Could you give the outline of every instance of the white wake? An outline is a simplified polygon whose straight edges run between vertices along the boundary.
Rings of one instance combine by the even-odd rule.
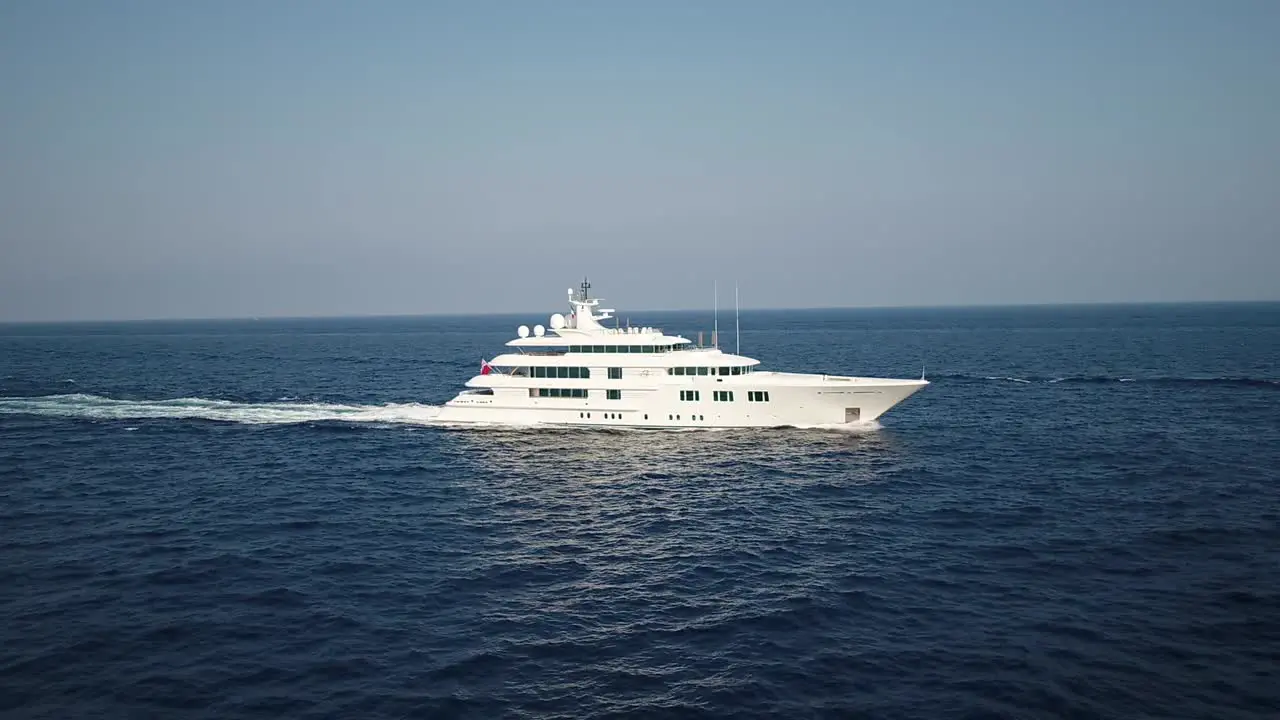
[[[37,397],[15,398],[0,398],[0,414],[24,414],[110,420],[141,419],[201,419],[246,424],[292,424],[328,421],[368,423],[429,424],[440,411],[440,407],[415,403],[375,405],[354,405],[290,402],[246,403],[198,398],[183,398],[167,400],[121,400],[86,394],[65,394]]]

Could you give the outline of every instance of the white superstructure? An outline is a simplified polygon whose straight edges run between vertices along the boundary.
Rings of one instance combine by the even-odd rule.
[[[519,326],[516,338],[505,344],[513,350],[482,363],[481,373],[467,381],[465,389],[441,408],[434,421],[445,423],[545,424],[600,427],[701,428],[804,426],[870,422],[924,386],[928,381],[760,371],[756,359],[720,351],[715,333],[710,347],[696,347],[690,340],[648,327],[604,327],[614,310],[598,308],[599,300],[587,297],[590,284],[584,281],[579,292],[569,291],[570,314],[550,316],[547,328]]]

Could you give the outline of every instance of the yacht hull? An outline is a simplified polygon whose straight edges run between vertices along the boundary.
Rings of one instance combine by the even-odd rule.
[[[484,393],[464,392],[443,406],[433,422],[446,424],[509,425],[547,425],[654,428],[734,428],[796,426],[800,427],[869,424],[929,383],[924,380],[904,380],[795,375],[783,373],[753,373],[749,382],[730,383],[711,378],[688,378],[689,382],[670,383],[650,388],[629,388],[616,400],[606,399],[605,389],[589,390],[587,398],[553,398],[531,397],[525,388],[494,388]]]

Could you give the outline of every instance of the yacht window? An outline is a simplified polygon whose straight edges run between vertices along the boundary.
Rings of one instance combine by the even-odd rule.
[[[725,376],[729,375],[730,369],[729,367],[719,367],[718,370],[718,375]]]
[[[567,369],[569,373],[569,378],[574,379],[580,379],[580,369],[576,367],[571,367]]]
[[[676,375],[682,376],[686,373],[684,372],[685,368],[681,367],[677,367],[673,369],[674,371],[675,376]],[[670,371],[671,369],[669,369],[669,373]]]
[[[617,345],[610,345],[605,347],[605,353],[617,353]]]
[[[580,368],[580,377],[583,379],[590,379],[590,369],[585,367]]]
[[[619,347],[618,345],[618,352],[621,353],[629,353],[629,346],[624,345],[620,345]]]
[[[612,400],[620,400],[621,398],[620,390],[612,390],[606,390],[606,395],[607,399]]]
[[[698,367],[698,375],[705,376],[709,374],[708,371],[709,369],[706,367]]]
[[[608,379],[622,379],[622,369],[620,368],[612,367],[608,369]]]
[[[644,347],[637,345],[629,346],[631,355],[632,354],[644,353]]]
[[[605,353],[605,346],[601,345],[595,345],[593,352],[596,353]]]
[[[685,375],[697,375],[697,369],[693,367],[689,367],[685,368]]]
[[[732,367],[731,370],[731,375],[737,375],[741,374],[741,368],[739,367]]]
[[[566,379],[569,377],[568,372],[568,367],[556,367],[556,376],[559,378]]]
[[[675,373],[675,368],[667,368],[667,374],[670,375],[674,375]]]

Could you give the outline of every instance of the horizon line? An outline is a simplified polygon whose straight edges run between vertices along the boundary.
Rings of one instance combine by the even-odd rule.
[[[187,316],[126,318],[89,318],[50,320],[0,320],[0,326],[102,324],[152,323],[169,322],[210,322],[316,320],[403,319],[438,317],[500,317],[521,315],[533,311],[494,311],[465,313],[428,311],[401,313],[373,313],[294,315]],[[1237,300],[1163,300],[984,303],[937,305],[925,304],[837,306],[745,307],[740,310],[755,312],[797,312],[843,310],[954,310],[1077,307],[1252,305],[1280,304],[1280,299]],[[714,312],[713,308],[690,308],[686,309],[639,309],[629,313],[691,313]]]

